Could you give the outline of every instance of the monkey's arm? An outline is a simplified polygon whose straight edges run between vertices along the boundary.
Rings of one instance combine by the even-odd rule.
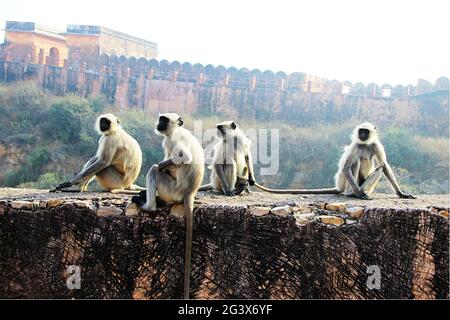
[[[250,186],[251,186],[255,185],[254,172],[252,159],[251,154],[249,151],[245,157],[246,164],[249,172],[248,173],[248,182]]]
[[[111,164],[113,157],[116,151],[116,147],[111,140],[104,138],[103,137],[100,141],[99,149],[96,156],[87,162],[80,173],[71,180],[72,185],[81,183],[92,178],[95,174],[107,167]]]
[[[106,160],[99,157],[95,157],[97,158],[88,166],[85,166],[81,172],[69,182],[73,184],[72,185],[81,183],[81,182],[94,176],[96,173],[109,166],[110,162]]]
[[[175,165],[172,159],[167,159],[169,160],[165,160],[159,163],[158,166],[159,171],[163,171],[169,167]]]
[[[62,183],[55,187],[55,189],[51,191],[54,192],[58,190],[63,191],[63,189],[71,187],[75,185],[81,185],[85,182],[89,181],[95,174],[108,166],[109,164],[97,158],[93,158],[89,166],[86,164],[82,171],[74,177],[71,181]]]
[[[192,162],[193,158],[191,153],[188,148],[181,143],[174,148],[174,149],[171,155],[170,155],[163,161],[158,164],[158,167],[159,171],[163,171],[168,168],[172,166],[175,166],[183,164],[189,164]]]
[[[348,155],[343,168],[343,173],[352,190],[356,197],[360,198],[361,199],[369,200],[370,199],[366,192],[359,187],[356,181],[352,171],[352,166],[356,160],[357,161],[359,160],[354,158],[356,157],[356,156],[353,151]]]
[[[381,145],[377,145],[375,149],[375,151],[376,159],[379,165],[382,166],[384,175],[385,175],[389,182],[391,186],[399,197],[402,198],[411,199],[415,199],[415,197],[411,195],[403,193],[400,188],[393,172],[392,169],[387,161],[386,152],[385,154],[384,147]]]
[[[222,187],[224,193],[228,196],[235,196],[234,191],[231,190],[226,178],[223,167],[223,165],[219,164],[215,164],[214,167],[214,169],[217,175],[220,180]]]

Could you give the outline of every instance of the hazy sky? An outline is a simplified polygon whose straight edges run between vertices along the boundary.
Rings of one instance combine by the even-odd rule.
[[[450,76],[450,18],[450,0],[378,0],[374,1],[362,0],[272,0],[268,1],[232,0],[101,0],[38,0],[3,1],[0,13],[0,25],[2,29],[6,20],[33,21],[65,30],[67,24],[88,24],[101,25],[157,42],[159,47],[159,58],[185,62],[230,66],[289,72],[298,71],[338,80],[361,81],[365,83],[415,84],[419,77],[433,82],[438,76]]]

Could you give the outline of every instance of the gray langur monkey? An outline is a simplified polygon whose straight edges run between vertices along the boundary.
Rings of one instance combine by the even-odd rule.
[[[234,121],[226,121],[221,123],[217,124],[217,130],[216,143],[214,147],[213,163],[212,167],[211,180],[209,184],[200,187],[199,191],[214,190],[222,193],[228,196],[234,196],[248,190],[248,184],[255,185],[253,165],[250,150],[251,144],[251,140],[247,138]]]
[[[392,188],[400,198],[411,199],[415,199],[414,196],[403,193],[398,184],[391,168],[387,161],[385,150],[379,139],[377,128],[371,123],[365,122],[358,126],[354,129],[351,137],[352,141],[350,145],[346,146],[339,162],[338,171],[335,176],[335,188],[317,189],[302,189],[282,190],[266,188],[256,184],[256,186],[262,190],[274,193],[307,194],[337,194],[342,193],[347,196],[353,196],[361,199],[370,200],[370,196],[383,173],[386,176]]]
[[[166,113],[159,116],[159,121],[157,125],[156,133],[164,136],[164,140],[162,144],[165,152],[165,159],[160,163],[152,166],[147,175],[146,182],[147,189],[138,196],[132,197],[132,202],[137,203],[143,210],[153,211],[157,209],[157,202],[156,193],[158,193],[159,198],[165,202],[170,203],[182,203],[184,207],[184,215],[186,219],[186,235],[185,258],[184,281],[184,298],[189,300],[192,243],[193,213],[194,199],[198,189],[203,179],[204,171],[204,152],[198,140],[188,130],[183,127],[183,120],[177,113]]]
[[[104,190],[119,193],[126,190],[142,190],[143,188],[133,184],[140,172],[142,161],[142,153],[139,145],[136,140],[127,133],[120,125],[120,120],[109,112],[98,117],[96,121],[96,130],[101,136],[99,140],[99,145],[95,156],[90,159],[83,167],[80,173],[75,176],[71,181],[60,184],[52,191],[65,191],[64,189],[76,185],[80,186],[82,192],[87,191],[88,185],[95,177],[100,185]]]

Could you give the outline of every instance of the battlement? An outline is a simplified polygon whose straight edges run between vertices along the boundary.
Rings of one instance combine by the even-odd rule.
[[[197,83],[207,86],[223,86],[235,88],[260,89],[286,91],[293,91],[309,93],[358,96],[372,98],[397,99],[407,99],[413,96],[436,91],[449,89],[449,79],[445,77],[438,78],[434,84],[426,80],[419,79],[416,86],[410,85],[406,86],[386,84],[380,85],[373,83],[366,85],[360,82],[353,84],[349,81],[341,82],[337,80],[332,80],[301,72],[286,73],[282,71],[275,72],[271,70],[262,71],[258,69],[250,70],[246,68],[226,67],[222,65],[214,66],[210,64],[204,65],[198,63],[192,64],[188,62],[181,63],[176,61],[150,59],[102,54],[99,59],[97,70],[105,67],[111,72],[117,72],[121,70],[126,70],[130,76],[138,77],[142,73],[147,75],[147,79]]]
[[[366,85],[360,82],[340,81],[332,80],[301,72],[286,73],[282,71],[265,70],[218,66],[196,63],[162,60],[157,60],[157,43],[100,26],[68,24],[66,33],[31,22],[6,21],[5,44],[0,45],[0,60],[39,64],[47,64],[61,67],[65,65],[74,70],[85,70],[98,75],[102,72],[112,75],[123,75],[138,79],[142,77],[146,80],[167,80],[173,82],[190,83],[206,86],[225,87],[258,90],[281,91],[331,95],[336,96],[340,95],[381,99],[407,99],[416,96],[449,89],[449,80],[445,77],[438,78],[434,84],[426,80],[419,79],[416,85],[409,86],[370,83]],[[56,43],[46,39],[39,38],[39,35],[50,36],[54,39],[63,40],[65,43]],[[17,33],[35,34],[35,36],[18,36]]]

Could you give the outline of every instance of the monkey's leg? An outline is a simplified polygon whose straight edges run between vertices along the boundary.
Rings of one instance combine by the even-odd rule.
[[[356,182],[359,176],[360,169],[361,169],[360,165],[360,161],[358,160],[350,167],[348,167],[344,168],[344,173],[346,180],[346,188],[344,192],[344,195],[352,197],[356,197],[360,199],[367,200],[371,200],[367,194],[366,191],[361,188]]]
[[[340,192],[344,192],[346,188],[346,179],[344,175],[344,174],[339,171],[336,175],[335,178],[335,185],[336,189]]]
[[[377,184],[383,173],[383,169],[381,166],[377,168],[376,167],[375,171],[370,174],[365,180],[360,187],[361,189],[367,193],[367,195],[370,195],[373,191]]]
[[[86,192],[88,188],[88,185],[91,183],[95,176],[93,176],[89,179],[87,179],[82,182],[80,186],[81,190],[81,192]]]
[[[117,170],[114,166],[109,166],[97,173],[96,176],[99,183],[102,188],[108,191],[115,189],[123,189],[124,187],[125,179],[124,175]]]
[[[142,209],[152,211],[156,210],[156,199],[157,183],[157,179],[156,177],[159,171],[158,169],[158,165],[153,165],[147,174],[146,179],[146,202],[142,207]]]
[[[157,207],[156,192],[158,192],[159,197],[164,201],[168,203],[173,202],[182,202],[183,196],[178,193],[176,180],[169,174],[164,172],[160,172],[157,165],[153,165],[149,171],[146,178],[146,203],[142,207],[142,209],[150,211],[155,211]]]
[[[91,180],[91,178],[103,170],[109,167],[107,163],[104,159],[98,158],[97,156],[92,158],[83,166],[83,167],[82,171],[68,183],[69,186],[76,185],[85,184],[86,182]]]
[[[234,190],[237,178],[236,164],[235,163],[231,164],[218,164],[214,165],[215,175],[214,174],[213,184],[215,189],[222,192],[228,196],[234,196],[235,194]]]
[[[385,162],[383,167],[383,172],[388,180],[392,188],[400,198],[409,199],[415,199],[417,198],[413,196],[402,192],[396,180],[393,172],[390,166],[387,162]]]

